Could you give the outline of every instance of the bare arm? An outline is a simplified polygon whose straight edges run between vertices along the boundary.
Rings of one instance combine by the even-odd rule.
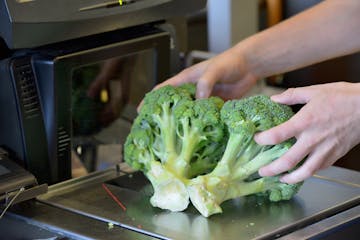
[[[301,13],[266,30],[247,38],[228,50],[211,59],[184,70],[177,75],[156,87],[168,84],[177,85],[187,82],[197,82],[197,97],[202,98],[211,95],[217,95],[225,99],[237,98],[245,94],[255,83],[259,79],[299,68],[332,58],[341,56],[360,51],[360,0],[326,0],[321,3]]]
[[[260,78],[296,69],[332,58],[349,54],[360,50],[360,0],[327,0],[295,16],[249,38],[235,46],[234,49],[239,55],[244,55],[249,67],[254,74]]]
[[[240,42],[232,48],[213,58],[186,69],[174,77],[166,81],[159,86],[167,84],[177,85],[187,82],[197,83],[197,97],[203,98],[211,95],[217,95],[225,99],[237,98],[242,96],[255,84],[258,79],[289,71],[329,59],[360,51],[360,0],[326,0],[321,3],[273,27],[252,36]],[[286,104],[307,104],[293,118],[281,125],[258,134],[254,139],[260,144],[276,144],[292,137],[297,138],[297,143],[282,157],[260,170],[260,175],[269,176],[283,173],[291,169],[302,160],[307,157],[306,162],[298,169],[282,177],[283,182],[294,183],[304,180],[320,169],[330,166],[354,146],[360,142],[360,130],[359,126],[360,116],[360,83],[334,83],[289,90],[280,95],[271,97],[275,101]]]

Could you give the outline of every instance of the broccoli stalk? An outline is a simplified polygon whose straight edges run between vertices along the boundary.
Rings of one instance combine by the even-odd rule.
[[[175,109],[174,114],[178,121],[177,134],[179,141],[180,150],[175,164],[177,172],[181,177],[190,178],[196,175],[206,173],[213,169],[218,161],[212,161],[219,158],[223,152],[224,148],[222,142],[224,139],[224,127],[221,122],[219,113],[220,109],[223,104],[223,101],[217,98],[211,98],[207,99],[204,99],[192,101],[182,101]]]
[[[176,151],[176,132],[172,130],[175,129],[175,120],[170,107],[170,103],[165,102],[161,106],[162,111],[161,115],[155,114],[157,113],[152,114],[153,119],[160,130],[160,135],[157,135],[156,138],[158,145],[155,145],[154,151],[155,153],[163,163],[167,162],[171,166],[174,162],[177,156]],[[159,149],[155,148],[159,146]]]
[[[221,111],[221,116],[226,125],[229,132],[229,136],[226,146],[225,152],[215,168],[211,173],[194,178],[188,184],[188,188],[191,200],[194,205],[203,215],[207,217],[213,214],[222,212],[220,205],[226,200],[257,193],[265,193],[271,201],[278,201],[288,199],[297,192],[298,187],[280,182],[278,177],[265,177],[261,178],[256,176],[259,169],[263,166],[282,156],[293,144],[293,140],[289,140],[283,143],[272,146],[259,146],[253,139],[255,133],[279,124],[292,116],[292,112],[287,108],[271,102],[269,98],[262,96],[257,96],[244,100],[236,100],[225,103]]]

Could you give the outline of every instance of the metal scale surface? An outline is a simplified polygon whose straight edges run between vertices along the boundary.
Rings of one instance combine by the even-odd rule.
[[[300,191],[295,198],[288,202],[274,203],[265,202],[261,204],[256,203],[254,198],[241,198],[226,202],[222,205],[223,213],[206,218],[202,216],[191,206],[185,212],[174,213],[155,208],[150,205],[151,187],[146,179],[139,173],[127,174],[113,169],[78,179],[51,186],[47,194],[38,197],[37,201],[95,219],[122,227],[160,239],[270,239],[286,235],[344,211],[356,207],[350,219],[359,219],[360,213],[358,206],[360,202],[360,176],[358,172],[335,167],[331,167],[306,181]],[[126,208],[122,209],[105,191],[103,184],[117,197]]]

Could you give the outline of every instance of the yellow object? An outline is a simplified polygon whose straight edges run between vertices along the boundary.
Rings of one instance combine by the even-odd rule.
[[[109,230],[114,228],[114,224],[109,222],[108,223],[108,228]]]
[[[107,90],[106,89],[102,89],[100,93],[100,101],[103,103],[107,103],[109,100],[109,95]]]
[[[119,0],[119,4],[122,5],[123,5],[123,1],[121,0]]]

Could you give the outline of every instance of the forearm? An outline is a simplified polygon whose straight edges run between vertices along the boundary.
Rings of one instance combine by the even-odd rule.
[[[275,26],[257,34],[237,44],[233,49],[240,55],[245,56],[248,67],[253,74],[259,78],[265,77],[289,71],[303,67],[332,58],[349,54],[360,50],[360,0],[326,0],[318,5],[295,16]]]

